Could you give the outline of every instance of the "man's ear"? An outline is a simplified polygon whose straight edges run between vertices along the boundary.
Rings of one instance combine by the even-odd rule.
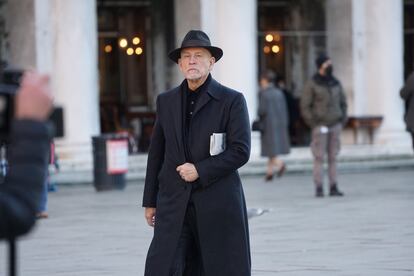
[[[182,60],[180,57],[177,61],[177,63],[180,69],[182,68]]]
[[[215,57],[212,56],[210,59],[210,66],[213,66],[214,65],[216,60],[215,61]]]

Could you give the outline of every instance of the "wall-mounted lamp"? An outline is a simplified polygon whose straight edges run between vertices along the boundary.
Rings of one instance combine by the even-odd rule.
[[[141,47],[137,47],[135,50],[136,55],[141,55],[143,53],[143,49]]]
[[[132,43],[135,45],[138,45],[140,42],[141,41],[139,37],[135,37],[132,39]]]
[[[277,45],[273,45],[272,48],[272,52],[275,53],[279,53],[280,51],[280,47]]]
[[[272,34],[268,34],[265,36],[265,40],[268,42],[272,42],[273,40],[274,39]]]
[[[107,45],[104,47],[104,51],[107,53],[113,52],[112,51],[112,46],[111,45]]]
[[[127,39],[123,38],[122,37],[119,41],[119,45],[122,49],[123,48],[127,47],[128,43]]]

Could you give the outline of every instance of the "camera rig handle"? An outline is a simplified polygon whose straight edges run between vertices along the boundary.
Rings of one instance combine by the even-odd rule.
[[[9,276],[16,276],[16,255],[17,257],[16,250],[16,239],[15,237],[11,237],[10,239],[9,237]]]

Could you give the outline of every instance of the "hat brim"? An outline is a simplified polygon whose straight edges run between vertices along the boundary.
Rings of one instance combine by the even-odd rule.
[[[169,58],[176,63],[178,63],[178,61],[181,56],[181,51],[186,48],[194,48],[198,47],[207,49],[212,55],[215,59],[216,62],[221,59],[221,58],[223,55],[223,50],[220,48],[212,46],[191,46],[189,47],[181,47],[171,51],[168,55]]]

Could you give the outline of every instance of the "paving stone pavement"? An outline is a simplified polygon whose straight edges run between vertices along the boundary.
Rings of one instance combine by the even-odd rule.
[[[314,198],[311,175],[289,175],[266,184],[260,177],[243,178],[248,208],[263,208],[271,210],[250,220],[250,229],[252,256],[252,275],[256,276],[359,275],[391,276],[396,275],[414,275],[414,171],[395,170],[358,173],[341,173],[339,180],[340,186],[347,195],[342,198]],[[142,275],[146,253],[151,237],[151,228],[146,226],[140,205],[143,183],[129,183],[124,191],[95,192],[91,185],[59,186],[58,192],[49,194],[50,219],[42,220],[31,234],[21,239],[18,246],[19,254],[20,276],[93,276],[114,275],[119,276]],[[0,275],[6,275],[7,248],[5,242],[0,242]]]

